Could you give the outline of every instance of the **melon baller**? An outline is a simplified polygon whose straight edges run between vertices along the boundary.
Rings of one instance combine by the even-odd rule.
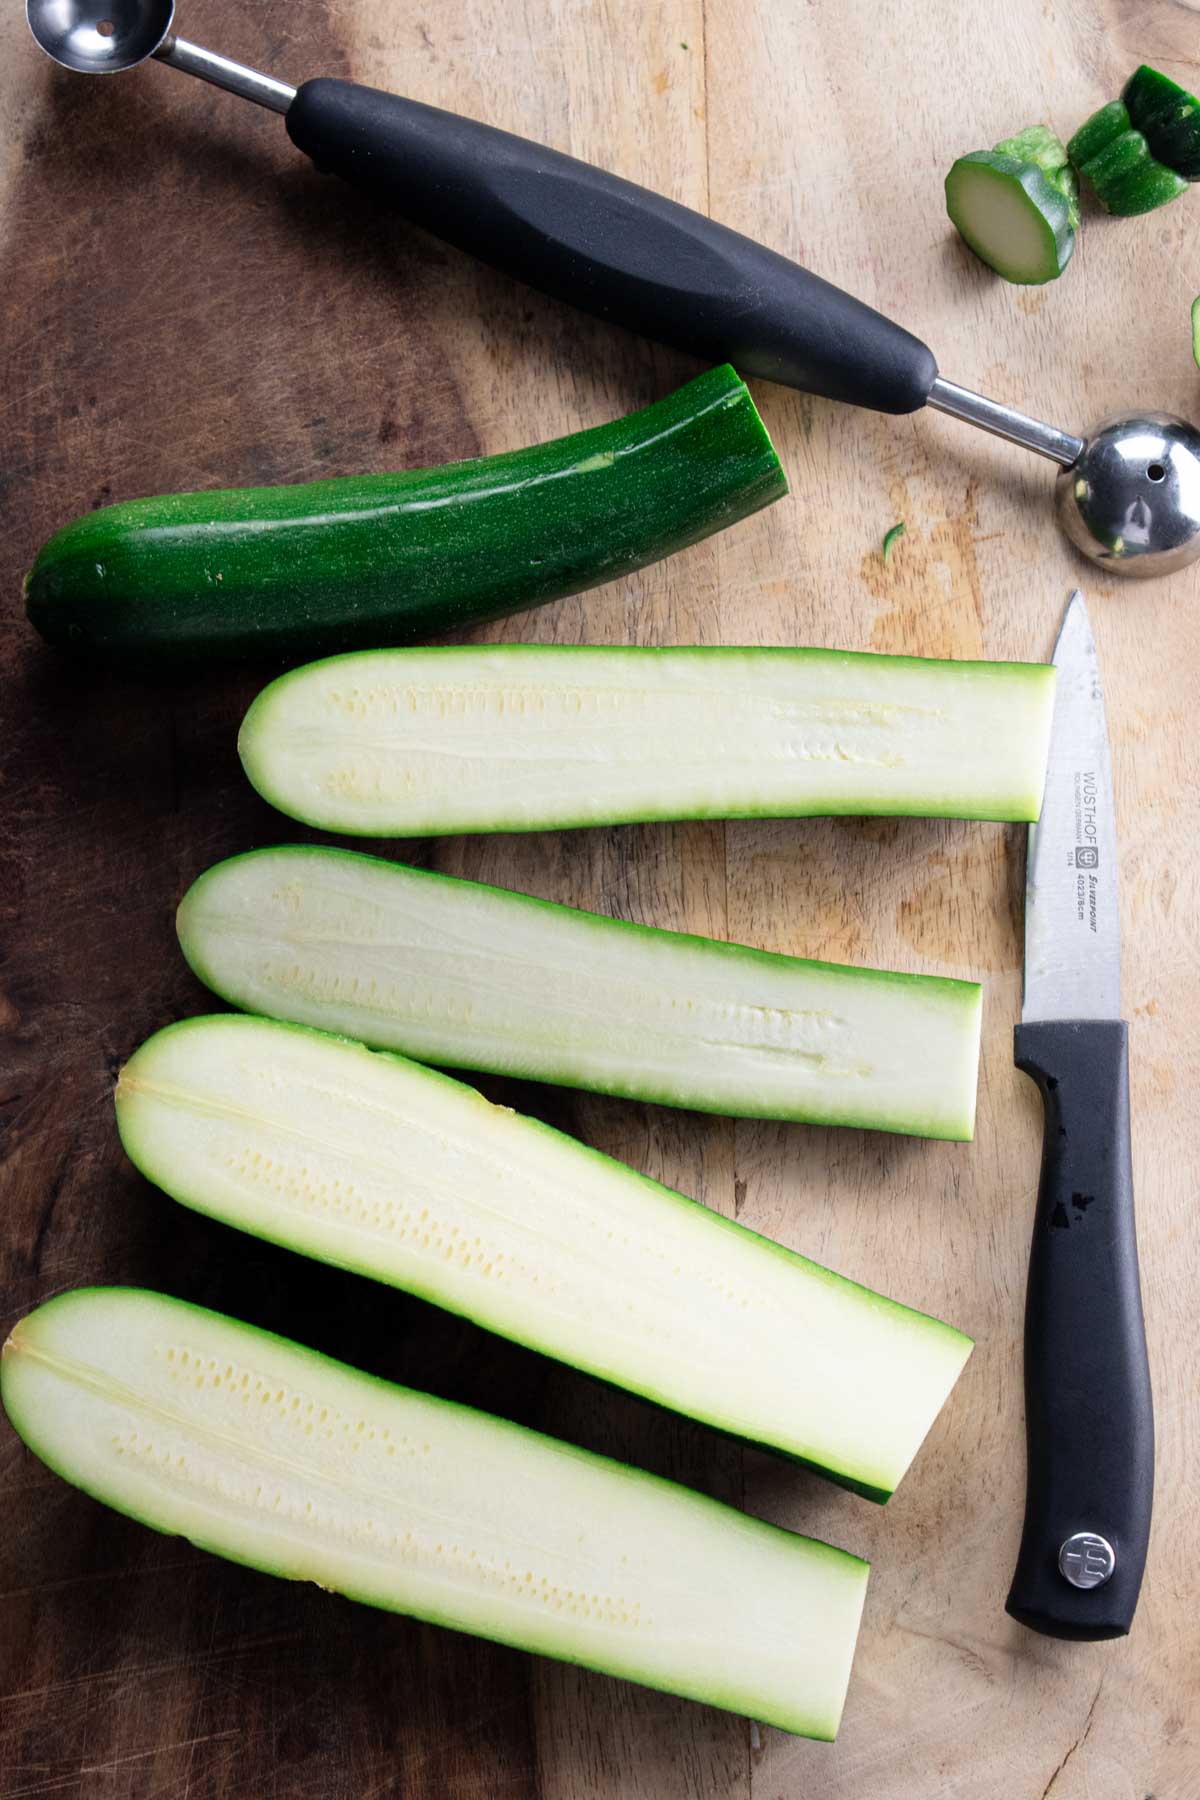
[[[322,78],[293,87],[173,35],[174,0],[26,0],[27,20],[40,47],[66,68],[92,74],[126,70],[152,57],[283,115],[289,135],[322,171],[339,174],[446,241],[563,302],[710,362],[730,361],[744,374],[893,415],[931,407],[1056,462],[1056,513],[1066,535],[1084,554],[1114,573],[1148,577],[1181,568],[1200,554],[1200,431],[1178,416],[1141,410],[1103,421],[1086,438],[1064,432],[943,378],[930,349],[903,328],[783,256],[681,205],[585,163],[507,133],[429,106],[346,81]]]

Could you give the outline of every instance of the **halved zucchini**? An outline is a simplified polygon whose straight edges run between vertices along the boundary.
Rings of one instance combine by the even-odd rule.
[[[971,1351],[971,1341],[949,1327],[833,1274],[536,1121],[491,1104],[469,1086],[403,1059],[308,1030],[235,1014],[183,1021],[150,1038],[123,1069],[116,1092],[117,1121],[126,1151],[144,1174],[184,1204],[269,1240],[410,1291],[547,1354],[732,1433],[799,1458],[873,1499],[886,1500],[905,1472]]]
[[[1049,665],[940,661],[805,649],[652,649],[496,646],[368,652],[312,664],[277,679],[256,698],[243,724],[238,746],[249,780],[280,811],[343,834],[407,836],[540,829],[662,819],[849,814],[906,814],[1030,821],[1040,812],[1055,676]]]
[[[980,988],[974,983],[813,962],[618,921],[484,885],[318,846],[284,846],[233,857],[203,874],[184,897],[177,916],[181,947],[200,980],[242,1009],[334,1031],[438,1065],[483,1069],[715,1112],[873,1127],[932,1137],[968,1138],[972,1133],[980,1025]]]
[[[468,1408],[390,1384],[232,1319],[141,1290],[96,1288],[59,1295],[19,1322],[3,1349],[0,1390],[9,1419],[29,1447],[63,1478],[124,1514],[248,1566],[750,1715],[793,1732],[833,1739],[843,1707],[868,1571],[857,1557],[751,1518],[687,1489]]]

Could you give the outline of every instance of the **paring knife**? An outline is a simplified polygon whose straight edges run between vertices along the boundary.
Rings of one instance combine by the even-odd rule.
[[[1006,1610],[1022,1623],[1044,1634],[1069,1639],[1104,1639],[1128,1632],[1139,1596],[1151,1520],[1154,1440],[1152,1404],[1138,1272],[1131,1165],[1126,1024],[1120,1019],[1118,875],[1110,756],[1097,654],[1084,602],[1077,590],[1071,597],[1053,655],[1058,675],[1043,814],[1029,829],[1026,893],[1023,1020],[1015,1031],[1015,1064],[1035,1080],[1044,1101],[1043,1154],[1029,1270],[1025,1332],[1025,1384],[1028,1463],[1025,1526]]]

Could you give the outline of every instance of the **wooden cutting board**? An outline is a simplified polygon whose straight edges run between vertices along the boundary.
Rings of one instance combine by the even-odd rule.
[[[123,1162],[109,1100],[115,1069],[153,1028],[210,1004],[177,955],[171,913],[192,876],[231,851],[301,835],[255,799],[239,775],[234,732],[256,678],[239,673],[147,685],[63,667],[25,627],[19,581],[42,537],[84,508],[158,490],[299,479],[494,452],[603,420],[660,396],[693,366],[519,289],[317,177],[289,148],[278,120],[158,68],[95,83],[61,75],[36,53],[12,4],[0,23],[0,517],[2,833],[0,1327],[72,1283],[141,1282],[248,1317],[357,1363],[608,1451],[865,1554],[876,1564],[843,1733],[827,1747],[235,1569],[112,1515],[54,1479],[0,1423],[0,1797],[486,1800],[912,1800],[1183,1800],[1200,1794],[1197,1092],[1200,1075],[1196,695],[1200,667],[1200,579],[1118,586],[1075,564],[1053,530],[1046,466],[937,417],[879,419],[764,386],[756,394],[792,480],[792,498],[726,535],[638,576],[492,629],[506,641],[814,644],[963,656],[1046,657],[1070,586],[1082,579],[1104,661],[1115,755],[1143,1268],[1160,1436],[1155,1534],[1141,1611],[1127,1642],[1077,1647],[1031,1636],[1003,1614],[1023,1499],[1020,1320],[1039,1140],[1038,1102],[1010,1059],[1019,995],[1022,831],[921,821],[704,824],[399,846],[401,855],[616,915],[803,954],[984,979],[987,1006],[978,1134],[969,1147],[716,1119],[509,1084],[492,1090],[759,1230],[968,1329],[979,1348],[899,1495],[884,1511],[392,1293],[257,1244],[173,1207]],[[940,180],[953,157],[1042,118],[1068,133],[1145,55],[1195,85],[1195,16],[1184,7],[1063,0],[929,0],[881,10],[874,0],[452,0],[395,7],[382,0],[193,0],[183,30],[286,78],[345,73],[504,125],[659,188],[807,262],[924,335],[948,374],[1073,428],[1134,402],[1200,413],[1186,311],[1200,283],[1200,196],[1133,222],[1092,217],[1068,275],[1048,291],[1009,289],[967,256],[943,218]],[[908,532],[885,568],[881,538],[901,518]]]

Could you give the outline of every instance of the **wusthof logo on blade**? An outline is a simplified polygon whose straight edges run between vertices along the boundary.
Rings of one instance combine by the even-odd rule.
[[[1098,868],[1098,810],[1099,798],[1097,778],[1095,770],[1076,770],[1074,778],[1074,804],[1076,847],[1074,855],[1075,868],[1083,870],[1094,870]]]

